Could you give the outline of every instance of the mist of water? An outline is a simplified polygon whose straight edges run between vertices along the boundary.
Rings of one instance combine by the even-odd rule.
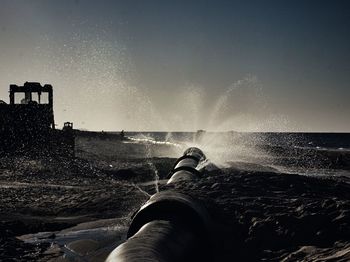
[[[36,62],[23,77],[30,76],[30,80],[42,81],[53,84],[55,89],[55,114],[58,121],[73,121],[76,128],[100,130],[134,130],[195,131],[199,129],[218,132],[225,131],[249,131],[286,130],[289,124],[288,119],[280,114],[276,114],[270,110],[264,92],[263,85],[255,75],[248,75],[241,79],[235,80],[223,91],[219,91],[214,95],[201,85],[190,83],[175,87],[176,91],[163,99],[168,102],[161,105],[150,90],[142,86],[142,82],[132,81],[138,75],[129,57],[127,48],[120,42],[112,42],[100,29],[90,35],[72,34],[69,41],[62,43],[54,39],[42,39],[42,45],[35,50]],[[187,141],[179,146],[178,141],[174,141],[170,135],[163,141],[157,141],[150,139],[143,142],[150,143],[174,145],[176,153],[181,154],[183,144],[187,146],[196,145],[203,149],[209,157],[219,163],[224,163],[233,159],[243,161],[254,160],[262,154],[255,145],[260,138],[249,138],[236,135],[219,137],[208,133],[199,141]],[[157,181],[157,172],[150,159],[150,166],[153,170]]]
[[[145,143],[146,147],[146,160],[148,165],[153,173],[154,177],[154,184],[156,193],[160,192],[159,191],[159,174],[157,169],[152,160],[152,149],[151,145],[157,142],[155,141],[150,139],[144,138],[137,139],[147,143]],[[148,142],[148,141],[152,141],[153,143]]]
[[[236,131],[254,131],[258,132],[272,130],[286,130],[289,123],[288,119],[284,115],[272,113],[264,96],[263,88],[257,77],[250,75],[235,82],[216,98],[212,98],[210,107],[202,101],[209,101],[199,86],[188,86],[184,92],[178,94],[185,96],[181,99],[177,99],[181,102],[181,107],[185,110],[179,110],[177,118],[179,122],[191,123],[194,130],[204,129],[208,131],[202,133],[200,139],[181,141],[182,149],[192,146],[196,146],[202,149],[210,160],[221,166],[227,166],[229,161],[256,162],[262,161],[268,157],[267,153],[259,148],[259,145],[269,143],[265,139],[257,134],[253,135],[235,132]],[[170,132],[166,140],[174,142]]]
[[[268,106],[264,98],[262,88],[257,78],[253,76],[248,76],[245,78],[235,82],[222,94],[212,101],[211,107],[207,108],[205,94],[199,86],[188,86],[178,93],[178,97],[173,99],[180,102],[176,116],[171,118],[172,124],[178,126],[180,130],[186,126],[191,126],[191,130],[197,130],[204,126],[209,132],[203,132],[199,139],[194,137],[183,141],[179,141],[174,138],[172,132],[168,133],[163,141],[158,141],[154,138],[150,137],[138,137],[130,138],[135,142],[142,142],[148,144],[148,153],[149,165],[153,170],[154,166],[150,160],[153,153],[151,151],[152,145],[169,145],[174,150],[169,150],[169,156],[174,157],[179,157],[187,147],[195,146],[201,148],[210,160],[220,167],[228,166],[230,161],[258,163],[269,157],[265,151],[261,150],[259,145],[269,143],[266,139],[257,134],[253,135],[234,131],[262,131],[271,129],[271,127],[278,128],[283,130],[288,124],[287,119],[281,115],[276,114],[272,115],[268,118],[263,118],[261,111],[268,111]],[[158,112],[158,118],[164,127],[171,126],[161,114],[162,110],[149,110],[154,112]],[[155,176],[155,181],[157,181],[157,171],[154,169]],[[153,106],[148,96],[149,107]],[[241,104],[244,99],[244,107],[236,105]]]

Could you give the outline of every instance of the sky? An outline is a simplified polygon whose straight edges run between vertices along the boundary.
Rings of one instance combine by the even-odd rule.
[[[194,131],[200,129],[219,131],[233,130],[244,131],[350,132],[350,2],[337,0],[322,1],[310,0],[261,1],[199,0],[130,0],[126,1],[52,0],[0,0],[0,99],[8,102],[8,84],[22,85],[25,81],[30,81],[53,84],[54,90],[54,107],[56,124],[61,128],[64,121],[73,121],[75,128],[93,130],[162,131]]]

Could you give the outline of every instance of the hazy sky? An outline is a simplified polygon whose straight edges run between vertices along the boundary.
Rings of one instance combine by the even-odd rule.
[[[127,0],[123,1],[17,0],[0,0],[0,98],[8,102],[8,87],[10,83],[23,84],[26,80],[52,84],[54,88],[55,118],[61,128],[63,121],[74,121],[75,127],[95,130],[193,130],[200,129],[223,130],[272,131],[350,131],[350,1],[309,1],[305,0],[275,1],[223,1]]]

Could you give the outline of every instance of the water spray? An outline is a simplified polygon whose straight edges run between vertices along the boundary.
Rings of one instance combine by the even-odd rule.
[[[162,262],[175,261],[211,261],[211,250],[210,246],[212,222],[206,208],[197,200],[185,194],[169,190],[154,194],[136,213],[133,218],[127,234],[128,240],[116,248],[107,258],[106,262],[117,262],[156,261]],[[206,160],[204,153],[198,148],[191,147],[186,150],[183,155],[176,162],[171,172],[171,177],[167,184],[175,183],[182,181],[192,181],[200,178],[202,174],[199,168],[202,162]]]

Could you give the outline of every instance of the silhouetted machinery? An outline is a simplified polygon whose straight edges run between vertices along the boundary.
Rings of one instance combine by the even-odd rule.
[[[46,84],[42,86],[40,83],[32,82],[26,82],[23,86],[11,85],[9,90],[10,104],[0,101],[0,138],[1,136],[0,152],[9,153],[14,152],[53,154],[58,154],[62,153],[70,155],[74,155],[74,135],[72,123],[66,122],[63,130],[56,130],[55,127],[53,107],[53,89],[51,85]]]

